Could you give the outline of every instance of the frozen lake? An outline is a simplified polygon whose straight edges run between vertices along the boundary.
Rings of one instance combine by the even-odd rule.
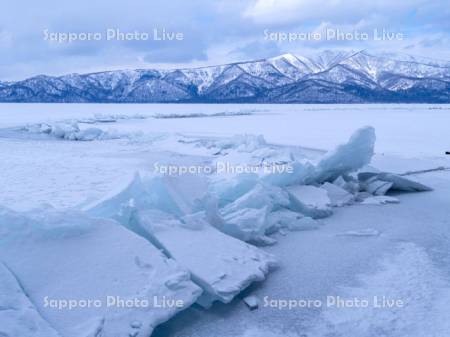
[[[341,207],[333,207],[333,215],[321,220],[317,230],[282,231],[272,236],[279,241],[276,245],[258,247],[262,251],[274,254],[280,262],[280,268],[272,273],[265,282],[255,283],[227,304],[215,303],[209,310],[194,305],[159,327],[153,337],[282,337],[321,336],[370,337],[381,334],[388,337],[443,337],[449,332],[447,304],[450,298],[449,239],[450,156],[444,154],[450,150],[450,105],[218,105],[154,104],[132,105],[106,104],[0,104],[0,212],[4,206],[18,212],[17,218],[35,208],[41,215],[53,208],[63,213],[64,224],[71,210],[83,211],[112,196],[113,205],[104,209],[116,211],[133,207],[135,198],[139,200],[146,189],[131,190],[116,199],[137,173],[150,174],[154,164],[160,162],[181,165],[194,165],[217,160],[248,164],[262,161],[309,163],[314,166],[325,151],[347,142],[354,131],[367,125],[374,126],[377,139],[371,165],[383,171],[404,174],[433,188],[433,192],[392,194],[398,203],[386,205],[355,203]],[[85,244],[95,250],[85,256],[96,267],[66,263],[66,243],[48,256],[65,257],[47,266],[59,272],[61,281],[75,280],[81,295],[104,288],[90,286],[99,280],[115,287],[117,277],[125,282],[117,288],[124,291],[137,284],[123,268],[139,267],[137,275],[141,275],[143,266],[132,251],[133,264],[125,263],[116,269],[115,261],[127,258],[126,248],[136,245],[131,241],[118,242],[115,236],[106,241],[112,230],[106,230]],[[234,248],[218,253],[216,248],[224,246],[224,236],[216,243],[218,230],[203,231],[196,227],[194,231],[178,229],[168,233],[166,244],[175,251],[183,247],[177,258],[189,257],[185,262],[212,281],[245,278],[238,272],[228,272],[228,267],[238,268],[247,254],[236,258]],[[250,311],[241,299],[249,294],[275,300],[298,299],[325,300],[329,295],[350,298],[369,298],[380,295],[403,300],[408,304],[405,310],[397,308],[382,310],[346,310],[324,307],[287,310],[261,305],[258,310]],[[336,170],[373,150],[373,129],[365,127],[365,137],[353,144],[351,154],[332,161]],[[187,179],[171,185],[176,190],[176,200],[186,200],[189,214],[189,197],[202,193],[203,184]],[[43,291],[33,271],[22,276],[33,290],[35,304],[40,302],[38,294]],[[245,200],[257,200],[265,188],[236,203],[237,210],[254,208],[245,206]],[[63,328],[71,327],[69,316],[62,315],[53,321]],[[81,262],[79,245],[84,243],[73,242],[73,262]],[[58,288],[44,271],[40,274],[51,291]],[[16,269],[33,265],[43,266],[46,258],[34,263],[17,262]],[[204,235],[197,245],[183,235]],[[78,282],[78,275],[91,275],[95,281]],[[211,186],[221,187],[221,181],[209,176]],[[253,226],[266,216],[259,216],[247,223]],[[129,240],[127,231],[121,229],[120,239]],[[215,268],[209,276],[203,269],[205,265]],[[156,200],[165,195],[156,185]],[[112,271],[111,280],[104,280],[104,271]],[[196,255],[209,263],[188,259]],[[233,184],[233,179],[224,174],[221,178]],[[266,198],[261,207],[267,207],[272,197]],[[226,217],[227,205],[219,209]],[[295,181],[291,187],[301,187],[302,183]],[[312,184],[305,187],[324,191]],[[360,184],[355,194],[367,187]],[[9,222],[0,222],[9,231]],[[282,199],[275,207],[284,207]],[[219,266],[209,261],[214,258]]]
[[[179,114],[214,114],[226,112],[232,113],[241,112],[250,114],[241,116],[205,118],[144,119],[130,120],[103,126],[116,130],[134,132],[171,132],[210,136],[228,136],[238,134],[262,134],[268,142],[280,144],[297,145],[320,149],[331,149],[337,144],[344,142],[354,130],[366,125],[375,127],[377,134],[376,153],[388,153],[408,157],[427,156],[431,157],[440,156],[446,151],[450,150],[450,134],[448,130],[450,123],[450,105],[406,104],[338,105],[266,105],[238,104],[216,105],[194,104],[137,104],[133,105],[123,104],[0,104],[0,128],[23,125],[29,123],[91,117],[95,114],[110,115],[141,115],[145,116]]]

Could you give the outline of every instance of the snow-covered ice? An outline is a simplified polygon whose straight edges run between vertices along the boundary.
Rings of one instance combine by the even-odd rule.
[[[377,196],[372,196],[364,199],[361,203],[367,205],[380,205],[390,203],[398,203],[400,202],[398,198],[393,197],[389,196],[379,196],[375,195]]]
[[[374,153],[375,141],[375,131],[373,127],[364,127],[355,132],[351,137],[347,143],[339,146],[334,150],[327,153],[318,163],[313,180],[319,182],[332,181],[343,175],[344,175],[354,172],[368,164],[369,164]]]
[[[245,109],[238,106],[169,105],[67,106],[29,105],[22,106],[4,105],[0,107],[0,203],[1,207],[0,226],[0,309],[0,332],[8,336],[90,336],[150,335],[157,325],[154,336],[216,336],[291,336],[325,334],[362,337],[373,332],[360,323],[371,319],[370,324],[390,337],[401,331],[416,336],[428,328],[419,324],[408,325],[408,321],[425,315],[420,305],[412,305],[407,313],[400,311],[351,315],[333,310],[303,310],[299,312],[274,311],[264,305],[264,296],[287,298],[317,298],[336,293],[351,296],[370,295],[375,281],[392,296],[407,297],[416,288],[412,279],[402,279],[412,287],[401,289],[384,271],[400,265],[405,275],[420,269],[411,261],[415,260],[434,276],[421,280],[430,290],[438,283],[445,291],[449,275],[444,263],[448,256],[448,199],[448,158],[442,155],[446,142],[433,127],[441,128],[447,117],[439,110],[431,110],[426,106],[276,106]],[[45,298],[104,298],[110,294],[124,298],[182,300],[180,308],[95,308],[66,311],[45,307]],[[163,173],[156,170],[166,166],[200,168],[201,172]],[[445,316],[445,306],[425,304],[433,309],[426,319]],[[423,125],[404,131],[405,116]],[[253,308],[254,298],[259,299],[259,310],[251,312],[246,308],[245,298]],[[437,324],[430,336],[439,336],[447,327]],[[435,114],[435,123],[425,123],[422,114]],[[398,323],[386,324],[382,317],[398,317]],[[251,168],[251,173],[232,169],[240,165]],[[447,293],[429,290],[433,297]],[[280,267],[269,275],[277,260]],[[445,259],[436,267],[434,260]]]
[[[9,269],[2,263],[0,263],[0,323],[1,321],[0,334],[3,336],[37,336],[62,337],[57,331],[51,327],[49,323],[42,318],[37,309],[30,300],[19,282]]]
[[[226,303],[230,301],[241,291],[254,281],[262,281],[271,268],[276,267],[276,261],[274,257],[254,247],[220,232],[213,226],[220,227],[215,221],[214,216],[209,214],[213,210],[206,201],[202,201],[205,197],[201,191],[207,191],[206,186],[200,187],[204,181],[200,176],[190,175],[183,177],[149,177],[141,178],[138,174],[127,187],[116,195],[88,208],[89,213],[98,216],[117,219],[127,228],[140,235],[156,246],[164,251],[192,273],[193,280],[204,290],[202,297],[197,302],[206,307],[210,306],[213,301],[218,300]],[[204,202],[207,208],[201,207]]]
[[[350,230],[342,233],[336,234],[339,236],[345,236],[364,237],[376,236],[380,235],[380,232],[378,230],[371,228],[366,228],[368,229],[354,230]]]
[[[248,296],[243,299],[244,303],[248,306],[250,310],[254,310],[257,309],[260,303],[260,300],[255,296]]]
[[[295,185],[290,187],[286,190],[298,200],[307,206],[319,209],[326,210],[330,207],[331,203],[327,190],[311,185]]]
[[[333,206],[342,206],[350,203],[354,200],[354,196],[343,188],[334,184],[327,182],[325,182],[322,186],[323,189],[327,191],[328,196],[330,200],[330,204]]]
[[[344,300],[361,299],[370,304],[366,307],[361,306],[356,310],[350,307],[344,308],[332,305],[322,313],[324,322],[318,329],[307,335],[317,337],[326,335],[341,336],[372,336],[377,335],[397,337],[409,336],[414,337],[428,336],[433,337],[439,337],[446,336],[450,330],[450,325],[447,306],[450,299],[450,284],[435,266],[425,250],[419,246],[412,243],[402,243],[397,245],[395,254],[384,257],[379,263],[382,269],[374,273],[359,275],[360,286],[346,288],[340,296]],[[389,310],[383,310],[383,306],[391,305]]]
[[[184,218],[182,222],[166,214],[162,214],[157,211],[146,211],[138,213],[133,221],[133,225],[137,232],[143,232],[156,246],[161,248],[192,273],[193,280],[203,288],[204,292],[197,302],[207,308],[216,300],[228,303],[239,293],[253,282],[264,280],[270,269],[276,266],[277,262],[274,257],[252,246],[222,233],[203,220],[201,215],[192,215]]]
[[[42,123],[27,125],[22,129],[33,134],[46,134],[53,137],[66,140],[79,141],[83,141],[104,140],[109,139],[120,138],[120,135],[105,131],[99,128],[93,127],[81,128],[77,122],[60,122],[52,124]]]
[[[157,249],[142,238],[127,230],[114,221],[91,218],[78,211],[37,210],[24,214],[1,208],[0,213],[0,257],[17,280],[26,296],[36,307],[36,313],[32,313],[32,306],[26,303],[21,294],[17,294],[17,300],[24,302],[22,310],[41,328],[30,335],[42,337],[51,336],[51,331],[56,330],[63,336],[71,337],[100,335],[107,336],[118,336],[131,335],[138,332],[143,335],[149,335],[157,325],[169,319],[179,311],[193,304],[201,294],[201,289],[192,282],[188,271],[182,268],[173,260],[166,257]],[[181,301],[181,306],[161,308],[154,305],[155,301]],[[3,320],[1,325],[13,325],[15,317],[11,315]],[[137,304],[130,306],[125,305],[120,301],[130,301]],[[41,314],[44,322],[40,321],[37,312]],[[71,301],[75,302],[71,307],[67,306]],[[18,285],[11,284],[12,290]],[[5,336],[17,336],[12,333]],[[87,305],[88,300],[93,304]],[[11,275],[5,277],[11,279]]]
[[[376,182],[384,182],[389,184],[385,185],[377,186],[373,189],[376,195],[381,188],[384,195],[388,190],[394,190],[407,192],[426,191],[432,190],[427,186],[420,183],[404,177],[390,173],[382,172],[377,174],[376,174],[367,180],[365,182],[372,186]],[[367,190],[370,191],[371,187]]]

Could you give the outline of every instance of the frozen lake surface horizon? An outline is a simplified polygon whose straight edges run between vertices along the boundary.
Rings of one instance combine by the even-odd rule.
[[[328,150],[345,141],[354,130],[367,125],[373,126],[377,132],[376,152],[403,155],[408,157],[423,156],[439,156],[450,149],[450,134],[447,129],[450,124],[450,104],[294,104],[290,105],[254,104],[27,104],[0,104],[0,128],[40,122],[92,117],[96,114],[105,115],[140,115],[150,117],[156,115],[188,115],[192,114],[209,115],[224,113],[245,113],[240,116],[219,116],[212,118],[153,118],[124,121],[116,125],[106,125],[113,129],[134,132],[167,132],[211,136],[232,136],[236,134],[262,134],[269,143],[309,147],[317,149]]]

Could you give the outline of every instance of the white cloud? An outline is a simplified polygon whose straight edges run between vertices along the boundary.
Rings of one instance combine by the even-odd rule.
[[[16,0],[9,3],[7,11],[0,11],[0,80],[19,79],[37,74],[61,74],[69,72],[85,72],[93,70],[147,67],[187,67],[199,65],[216,64],[262,57],[279,52],[296,52],[303,55],[306,50],[329,49],[363,49],[382,48],[405,50],[412,53],[417,51],[424,56],[449,53],[448,43],[450,27],[448,18],[450,8],[447,0],[326,0],[244,0],[240,1],[220,0],[151,0],[130,0],[125,4],[113,4],[108,0],[80,0],[55,4],[54,0],[44,0],[32,3],[28,0]],[[89,43],[75,43],[69,46],[55,47],[43,40],[42,31],[46,28],[56,32],[76,31],[101,31],[111,27],[132,31],[147,31],[155,27],[184,32],[185,42],[169,44],[142,42],[107,43],[103,41]],[[346,31],[379,28],[403,32],[408,35],[408,40],[401,44],[389,43],[348,43],[342,42],[268,43],[264,39],[264,30],[287,32],[293,31],[309,32],[328,27],[336,27]]]
[[[250,4],[243,13],[243,17],[250,18],[255,22],[262,24],[283,24],[295,22],[299,23],[303,20],[326,20],[338,22],[343,21],[351,22],[360,20],[365,17],[372,15],[375,12],[380,12],[387,17],[391,17],[401,15],[410,10],[423,6],[427,6],[427,1],[423,0],[396,1],[390,0],[367,1],[355,0],[323,0],[319,1],[315,0],[257,0]]]

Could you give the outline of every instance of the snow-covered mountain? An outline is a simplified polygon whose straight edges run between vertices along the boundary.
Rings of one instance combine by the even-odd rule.
[[[73,74],[56,77],[41,75],[21,81],[0,83],[0,102],[129,102],[133,103],[156,102],[205,102],[304,103],[398,102],[415,102],[450,103],[450,62],[440,61],[403,55],[370,53],[366,51],[348,52],[325,51],[312,57],[306,57],[287,54],[267,59],[198,68],[167,70],[146,69],[113,71],[84,74]]]

